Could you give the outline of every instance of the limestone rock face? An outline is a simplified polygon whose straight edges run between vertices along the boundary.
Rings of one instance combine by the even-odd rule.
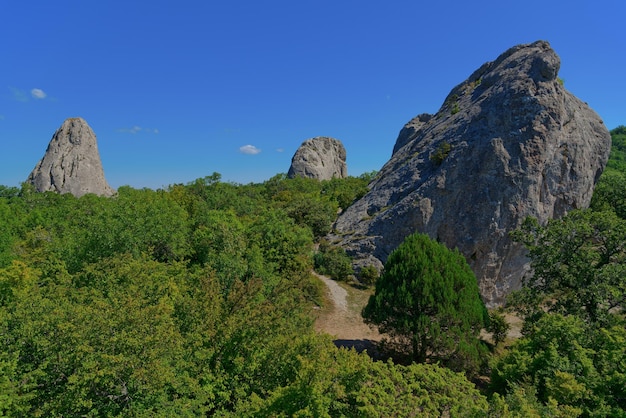
[[[110,187],[106,181],[97,145],[96,136],[85,120],[81,118],[71,118],[64,121],[62,125],[54,134],[43,157],[38,163],[28,177],[27,182],[33,184],[37,191],[41,192],[50,191],[61,193],[70,193],[77,197],[90,193],[105,196],[112,196],[116,191]]]
[[[540,41],[510,48],[494,61],[484,64],[465,81],[452,90],[436,115],[420,115],[408,123],[400,132],[391,158],[383,167],[370,185],[370,191],[341,215],[330,238],[340,243],[356,260],[356,268],[371,264],[380,268],[390,253],[411,233],[422,232],[452,248],[458,248],[466,257],[477,277],[483,298],[488,305],[498,305],[509,291],[519,288],[524,275],[529,274],[529,261],[522,245],[512,242],[508,233],[517,228],[527,216],[536,217],[542,225],[550,218],[561,217],[571,210],[588,207],[595,184],[607,162],[611,141],[610,134],[597,114],[565,89],[557,76],[561,61],[547,42]]]
[[[328,180],[334,177],[339,178],[347,178],[346,151],[341,141],[333,138],[325,137],[315,137],[304,141],[293,156],[291,166],[288,172],[290,178],[299,177],[314,178],[320,180]]]

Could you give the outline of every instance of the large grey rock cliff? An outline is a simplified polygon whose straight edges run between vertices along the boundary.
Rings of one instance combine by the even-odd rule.
[[[288,175],[291,178],[300,176],[301,177],[312,178],[320,180],[328,180],[334,177],[339,178],[347,178],[346,151],[341,141],[333,138],[325,137],[315,137],[304,141],[293,156]]]
[[[373,265],[379,267],[406,236],[417,231],[422,232],[452,248],[457,247],[466,257],[477,277],[483,298],[489,305],[500,304],[507,292],[520,287],[522,277],[530,271],[524,247],[510,239],[509,232],[517,228],[527,216],[536,217],[542,225],[550,218],[561,217],[571,210],[588,207],[596,181],[604,169],[610,150],[611,138],[601,119],[589,107],[566,90],[558,78],[560,59],[547,42],[540,41],[511,48],[496,59],[483,65],[466,80],[452,90],[436,115],[420,115],[408,123],[400,132],[392,156],[370,185],[370,191],[340,216],[331,237],[345,247],[357,259],[356,266]]]
[[[68,118],[54,134],[43,157],[37,164],[28,177],[27,182],[33,184],[38,192],[51,191],[62,193],[70,193],[77,197],[90,193],[105,196],[112,196],[116,191],[110,187],[106,181],[97,145],[96,136],[85,120],[81,118]]]

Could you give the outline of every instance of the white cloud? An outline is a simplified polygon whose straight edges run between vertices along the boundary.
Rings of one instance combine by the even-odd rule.
[[[252,145],[245,145],[239,148],[239,152],[249,155],[255,155],[260,153],[261,151],[262,150]]]
[[[284,152],[284,148],[277,148],[276,151],[277,152],[281,153]]]
[[[36,99],[42,99],[46,98],[47,94],[42,90],[37,88],[33,88],[31,91],[31,95]]]
[[[145,132],[149,133],[158,134],[159,130],[158,129],[144,128],[136,125],[129,128],[124,128],[118,129],[118,132],[125,133],[136,134],[140,132]]]
[[[125,133],[136,134],[142,130],[143,129],[139,126],[136,125],[130,128],[124,128],[118,129],[118,132]]]

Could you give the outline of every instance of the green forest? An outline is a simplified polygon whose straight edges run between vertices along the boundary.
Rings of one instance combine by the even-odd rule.
[[[360,286],[368,286],[373,296],[363,312],[365,320],[390,336],[383,348],[385,360],[371,358],[369,353],[336,347],[330,336],[314,331],[314,307],[325,304],[325,287],[311,272],[315,271],[348,282],[355,275],[345,251],[324,240],[339,212],[364,194],[376,173],[324,181],[278,175],[263,183],[246,185],[223,182],[218,174],[157,190],[121,187],[113,198],[36,192],[28,185],[0,188],[0,417],[138,417],[207,416],[334,417],[445,416],[458,417],[597,417],[626,415],[626,126],[613,129],[610,161],[597,186],[589,209],[572,211],[565,218],[542,225],[529,218],[513,237],[527,247],[536,275],[510,296],[506,307],[488,312],[479,298],[475,278],[461,255],[419,235],[410,236],[390,257],[381,276],[367,267],[356,274]],[[508,314],[524,320],[520,338],[506,337]]]

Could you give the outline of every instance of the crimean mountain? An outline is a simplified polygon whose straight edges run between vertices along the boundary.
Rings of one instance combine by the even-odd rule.
[[[535,217],[542,225],[552,218],[562,217],[570,211],[588,207],[594,187],[606,164],[610,152],[611,137],[601,119],[590,107],[567,90],[559,76],[560,58],[546,41],[512,47],[493,61],[484,64],[451,91],[436,114],[419,114],[401,129],[389,160],[370,184],[368,193],[340,215],[329,238],[341,245],[355,258],[357,269],[370,264],[380,269],[387,257],[410,233],[421,232],[464,254],[477,277],[483,299],[490,305],[500,304],[507,293],[520,287],[523,277],[531,273],[525,248],[512,240],[509,233],[520,226],[527,216]]]

